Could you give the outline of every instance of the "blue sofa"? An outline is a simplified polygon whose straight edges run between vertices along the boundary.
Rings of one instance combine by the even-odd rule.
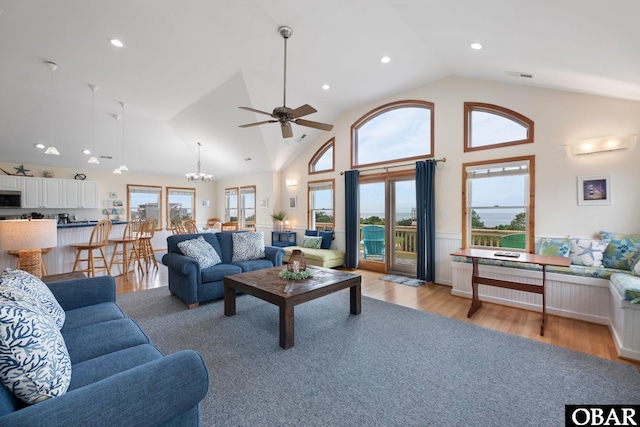
[[[187,350],[163,356],[136,323],[125,315],[116,303],[115,280],[109,276],[54,282],[47,285],[65,312],[66,319],[61,330],[72,364],[71,382],[66,393],[29,406],[18,399],[6,388],[0,384],[0,426],[66,426],[199,426],[199,403],[206,395],[208,388],[208,372],[200,356],[195,351]]]
[[[162,259],[163,264],[168,267],[169,291],[187,304],[188,308],[195,308],[202,302],[223,297],[223,282],[224,276],[282,265],[285,252],[281,247],[265,246],[265,257],[261,259],[233,262],[233,233],[244,233],[244,231],[238,232],[230,232],[187,234],[172,235],[167,238],[167,252]],[[177,244],[183,241],[198,238],[201,235],[215,250],[221,259],[222,263],[201,270],[199,263],[193,258],[183,255]]]

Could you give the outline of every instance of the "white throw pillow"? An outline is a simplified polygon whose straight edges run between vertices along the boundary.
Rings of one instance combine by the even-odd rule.
[[[66,316],[64,311],[49,289],[46,284],[36,277],[31,274],[24,271],[6,268],[0,281],[0,284],[12,287],[26,291],[34,299],[40,303],[45,308],[47,313],[52,317],[59,329],[63,327]]]
[[[232,235],[233,241],[233,251],[232,260],[233,262],[250,260],[260,259],[265,257],[264,232],[237,232]]]
[[[571,248],[569,256],[570,258],[571,264],[594,267],[602,267],[602,263],[604,251],[606,250],[610,240],[606,239],[602,240],[577,238],[570,238]]]
[[[194,258],[199,264],[201,268],[207,268],[221,263],[221,259],[215,249],[201,236],[196,239],[186,240],[178,243],[177,245],[184,255]]]
[[[71,363],[65,342],[55,322],[46,312],[34,305],[28,293],[17,289],[11,289],[9,299],[0,298],[0,382],[17,397],[27,404],[33,404],[66,393],[71,379]],[[23,299],[19,299],[21,292]]]

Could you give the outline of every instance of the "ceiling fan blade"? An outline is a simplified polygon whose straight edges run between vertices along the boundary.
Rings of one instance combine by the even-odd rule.
[[[291,138],[293,135],[293,133],[289,122],[288,122],[281,124],[282,137],[285,138]]]
[[[269,120],[265,121],[253,123],[241,125],[239,125],[239,127],[244,128],[260,125],[270,123],[274,123],[279,122],[276,120]]]
[[[294,121],[296,124],[304,126],[318,129],[326,131],[330,131],[333,129],[333,125],[326,124],[318,122],[301,119],[299,119]]]
[[[271,116],[272,114],[273,113],[266,112],[249,107],[239,107],[237,108],[241,109],[258,113],[263,114],[265,114]]]
[[[289,112],[289,116],[295,118],[301,117],[307,115],[317,112],[317,110],[309,105],[305,104]]]

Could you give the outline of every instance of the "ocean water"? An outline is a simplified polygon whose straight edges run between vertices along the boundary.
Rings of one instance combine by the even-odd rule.
[[[487,228],[491,228],[495,227],[499,225],[509,225],[516,216],[518,211],[514,212],[478,212],[481,220]]]

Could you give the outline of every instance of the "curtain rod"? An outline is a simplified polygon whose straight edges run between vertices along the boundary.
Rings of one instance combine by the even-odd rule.
[[[383,170],[387,171],[388,169],[402,167],[413,166],[416,164],[414,163],[410,164],[407,164],[397,165],[382,167],[366,169],[360,170],[360,172],[365,172],[377,170]],[[446,157],[441,158],[443,159],[439,159],[435,160],[436,163],[441,162],[446,163]],[[344,175],[345,171],[341,172],[340,171],[340,175]]]

